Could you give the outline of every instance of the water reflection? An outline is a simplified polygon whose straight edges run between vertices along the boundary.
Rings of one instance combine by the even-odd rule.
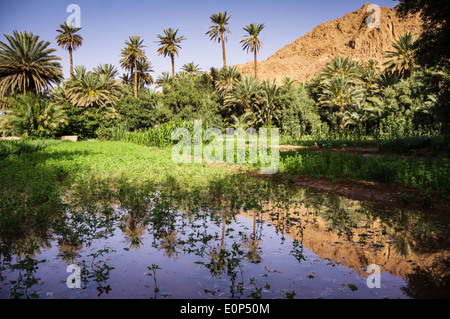
[[[196,298],[201,297],[242,298],[311,298],[315,297],[340,298],[345,296],[375,298],[383,297],[448,298],[449,277],[448,224],[442,216],[398,209],[387,209],[369,203],[303,189],[292,190],[287,187],[251,182],[238,185],[218,181],[208,186],[208,191],[195,190],[183,191],[176,187],[162,191],[151,184],[134,186],[125,182],[112,192],[108,187],[92,195],[93,188],[81,188],[67,197],[59,212],[37,226],[34,220],[26,231],[11,233],[10,224],[1,223],[0,298],[46,298],[50,296],[82,298],[130,297],[145,298]],[[381,265],[385,285],[381,295],[365,287],[366,269],[369,264]],[[65,285],[66,269],[69,264],[80,265],[82,286],[81,290],[70,290]],[[144,281],[143,274],[153,281]]]

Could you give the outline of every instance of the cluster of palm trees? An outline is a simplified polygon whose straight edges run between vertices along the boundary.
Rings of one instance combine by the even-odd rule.
[[[192,78],[203,71],[193,61],[182,66],[182,71],[175,73],[175,57],[179,55],[182,41],[187,39],[183,36],[178,35],[178,29],[167,28],[157,35],[159,47],[157,53],[171,59],[172,73],[163,72],[155,81],[150,73],[154,72],[153,67],[146,55],[144,41],[140,36],[130,36],[120,54],[120,66],[128,72],[116,80],[118,69],[111,65],[100,65],[89,72],[82,66],[73,67],[73,52],[83,44],[83,37],[77,33],[82,29],[66,23],[60,25],[57,31],[56,41],[59,46],[69,52],[70,62],[70,79],[64,82],[60,62],[61,58],[53,54],[57,50],[49,48],[50,42],[41,41],[34,33],[13,31],[13,35],[5,35],[7,43],[0,41],[0,98],[20,93],[25,94],[30,91],[46,95],[51,93],[54,102],[67,102],[80,107],[106,107],[115,105],[124,89],[120,84],[128,84],[133,87],[134,98],[138,98],[138,88],[152,83],[161,87],[174,82],[176,77],[188,76]],[[389,59],[383,72],[379,72],[379,68],[374,61],[368,61],[365,65],[347,58],[337,57],[327,64],[317,79],[316,100],[318,104],[339,127],[343,132],[348,125],[359,126],[372,117],[376,118],[380,110],[376,106],[383,102],[382,88],[391,86],[401,79],[409,80],[415,71],[416,40],[414,35],[407,33],[393,43],[393,51],[387,51],[385,57]],[[285,90],[294,86],[295,81],[286,77],[280,87],[273,82],[258,80],[257,55],[262,46],[259,36],[266,25],[253,23],[244,27],[246,34],[240,42],[244,51],[254,53],[254,76],[241,77],[235,66],[227,66],[225,45],[227,41],[227,35],[231,33],[229,26],[230,15],[225,11],[210,15],[211,25],[206,33],[211,40],[222,44],[223,66],[220,70],[212,68],[208,74],[217,93],[235,116],[243,116],[250,122],[257,122],[262,125],[270,125],[276,120],[283,104],[280,97]],[[60,85],[53,89],[54,84]]]
[[[10,70],[6,70],[2,63],[1,93],[3,97],[7,92],[12,93],[18,91],[24,93],[32,88],[38,92],[50,91],[52,84],[60,84],[63,79],[60,65],[57,61],[61,59],[53,55],[54,49],[47,49],[49,42],[38,42],[39,37],[31,33],[14,31],[13,36],[6,36],[9,46],[1,42],[3,60],[8,60]],[[134,84],[134,95],[137,96],[138,85],[153,84],[153,79],[149,74],[153,69],[145,54],[143,40],[138,36],[132,36],[125,42],[125,46],[120,55],[120,66],[131,73],[122,77],[124,83]],[[70,60],[70,79],[73,80],[74,74],[73,52],[83,45],[83,38],[78,32],[82,29],[68,23],[60,24],[56,38],[58,46],[68,51]],[[166,57],[170,57],[172,66],[172,80],[175,80],[175,56],[178,56],[181,48],[180,43],[187,39],[183,36],[178,36],[178,29],[169,28],[164,30],[162,35],[157,35],[159,47],[157,53]],[[227,34],[231,32],[228,26],[231,16],[225,12],[221,12],[209,16],[212,24],[206,34],[213,40],[222,44],[223,58],[223,66],[226,67],[226,57],[225,44],[227,40]],[[255,65],[255,78],[257,75],[257,53],[262,46],[259,35],[264,28],[264,24],[257,24],[253,23],[243,29],[248,33],[241,42],[245,51],[254,53]],[[31,65],[36,66],[36,70],[27,70]],[[11,73],[10,77],[3,76],[7,72]],[[27,54],[25,57],[20,54]],[[19,69],[20,64],[23,68]],[[25,49],[29,52],[19,49]]]
[[[412,33],[407,33],[392,43],[395,50],[385,52],[385,58],[389,59],[384,65],[384,70],[380,73],[380,68],[373,59],[363,63],[344,57],[336,57],[324,67],[317,80],[318,100],[320,107],[331,110],[328,115],[337,117],[338,126],[343,132],[348,125],[360,127],[365,123],[380,117],[383,103],[383,90],[397,83],[402,79],[409,81],[417,66],[415,62],[415,55],[416,49],[415,44],[416,38]]]

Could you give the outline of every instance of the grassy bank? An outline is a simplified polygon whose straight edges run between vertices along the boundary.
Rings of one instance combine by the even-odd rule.
[[[148,180],[158,183],[164,183],[172,179],[186,187],[201,186],[210,181],[219,179],[235,173],[242,167],[259,169],[258,164],[230,165],[223,165],[188,163],[177,164],[171,160],[171,147],[159,149],[126,142],[89,142],[26,141],[0,142],[0,153],[2,181],[13,183],[27,176],[26,172],[55,171],[66,177],[56,179],[68,185],[85,180],[97,180],[106,179],[113,180],[124,179],[138,182]],[[423,158],[413,157],[401,157],[391,154],[380,156],[364,156],[360,154],[321,152],[309,150],[280,152],[280,172],[292,175],[304,175],[316,178],[324,177],[333,179],[356,180],[406,185],[442,193],[450,193],[450,159],[445,156]]]
[[[315,178],[325,177],[335,179],[356,180],[396,184],[407,185],[423,189],[427,189],[435,191],[439,193],[450,193],[450,159],[444,157],[420,159],[416,157],[407,158],[393,155],[377,156],[371,156],[365,157],[360,154],[349,154],[339,153],[306,151],[301,150],[296,152],[290,152],[282,154],[280,171],[292,175],[306,175]]]

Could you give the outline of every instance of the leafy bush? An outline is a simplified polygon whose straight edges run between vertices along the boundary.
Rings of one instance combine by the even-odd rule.
[[[283,134],[290,136],[293,138],[297,138],[303,135],[314,134],[320,132],[323,127],[323,123],[321,122],[317,107],[314,101],[308,94],[306,90],[301,87],[299,88],[283,88],[280,98],[285,106],[281,113],[280,122]]]
[[[138,98],[131,96],[126,96],[120,99],[116,105],[116,109],[119,115],[119,122],[125,125],[132,131],[147,129],[164,122],[165,118],[160,110],[161,105],[156,94],[139,93]]]
[[[79,139],[98,138],[98,130],[110,127],[113,125],[118,115],[110,108],[104,109],[80,107],[68,103],[64,103],[63,106],[65,112],[67,116],[68,125],[59,130],[57,134],[61,136],[64,135],[77,135]]]

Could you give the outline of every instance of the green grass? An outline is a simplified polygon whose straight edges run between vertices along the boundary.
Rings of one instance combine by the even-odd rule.
[[[11,181],[27,178],[28,173],[46,171],[59,172],[60,176],[65,175],[64,179],[54,178],[67,185],[85,180],[115,180],[124,179],[139,182],[150,180],[155,183],[163,183],[173,178],[179,183],[189,186],[201,185],[206,181],[220,178],[232,173],[232,168],[228,166],[211,166],[205,163],[199,164],[177,164],[172,161],[170,148],[160,149],[147,147],[128,142],[90,142],[86,141],[74,143],[70,142],[45,144],[46,147],[32,153],[28,152],[12,153],[2,161],[0,172],[4,176],[8,175]],[[1,180],[6,183],[5,179]]]
[[[32,153],[44,149],[48,146],[60,143],[59,141],[51,140],[17,140],[15,141],[0,141],[0,160],[8,156],[13,154],[18,155],[26,153]]]
[[[305,150],[299,150],[301,151],[284,153],[280,162],[280,172],[287,173],[293,175],[305,175],[317,178],[325,177],[333,179],[358,180],[407,185],[423,189],[428,189],[436,191],[440,193],[450,193],[450,159],[446,157],[419,159],[414,157],[410,158],[404,158],[393,155],[366,157],[360,154],[352,154],[321,152],[316,152]]]

